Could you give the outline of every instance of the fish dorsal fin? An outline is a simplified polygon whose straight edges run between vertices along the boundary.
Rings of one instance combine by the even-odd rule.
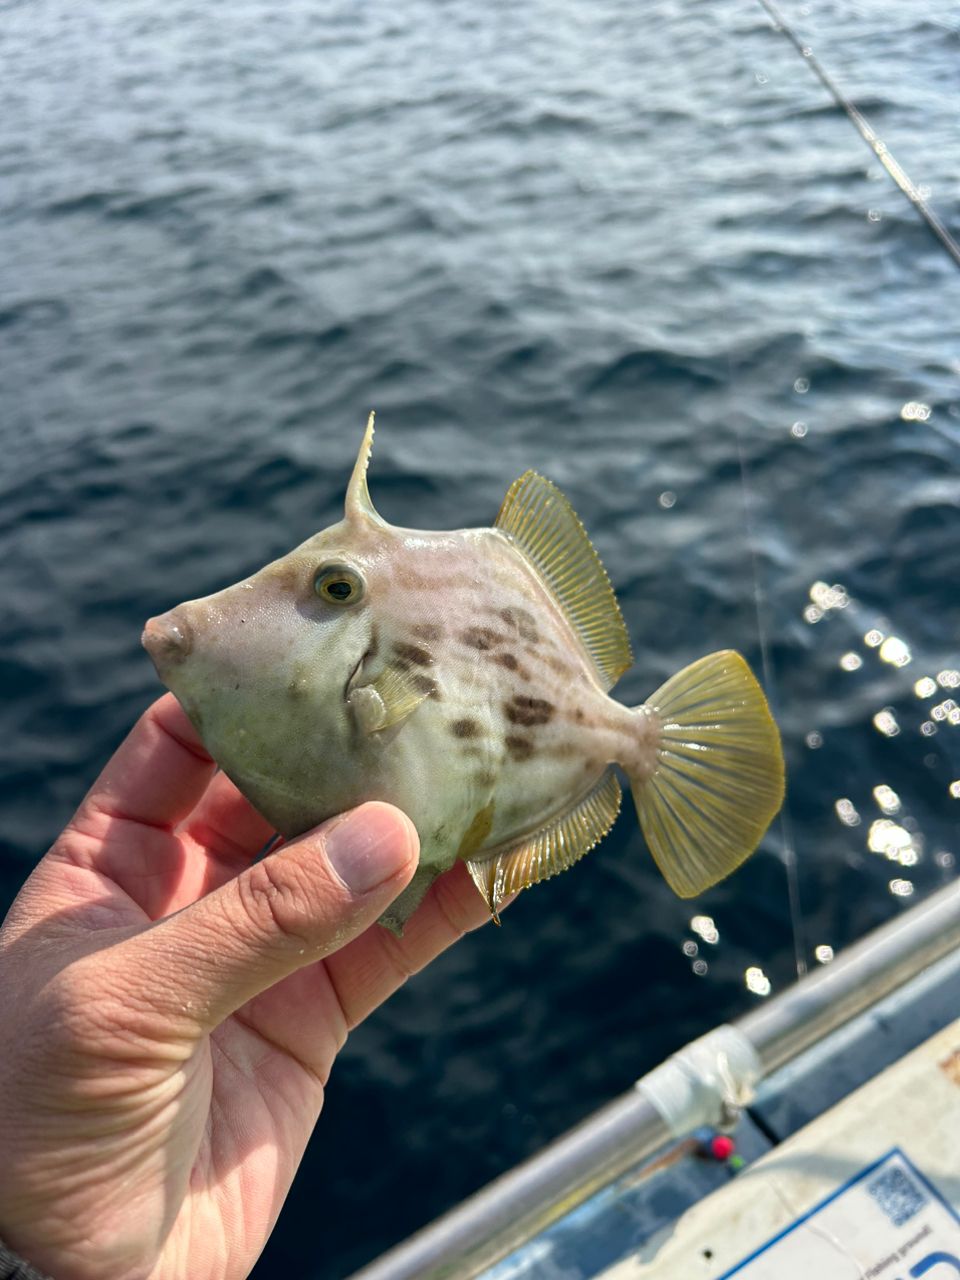
[[[487,903],[493,916],[497,921],[499,906],[507,896],[559,873],[574,864],[603,838],[614,823],[620,808],[621,790],[614,772],[608,769],[596,785],[572,807],[531,835],[503,851],[486,857],[467,860],[467,866],[476,886]]]
[[[362,730],[368,734],[375,733],[400,723],[409,717],[429,695],[432,681],[418,673],[388,666],[373,681],[350,689],[348,701]]]
[[[633,660],[626,629],[610,581],[582,525],[568,500],[552,483],[533,471],[526,471],[509,489],[494,525],[510,537],[529,560],[562,607],[589,654],[606,689],[611,688]]]

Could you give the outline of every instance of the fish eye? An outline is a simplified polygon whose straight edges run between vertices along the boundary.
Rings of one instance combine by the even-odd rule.
[[[364,595],[364,583],[355,570],[343,564],[325,565],[317,572],[314,582],[314,589],[317,595],[331,604],[342,605],[351,605],[357,603]]]

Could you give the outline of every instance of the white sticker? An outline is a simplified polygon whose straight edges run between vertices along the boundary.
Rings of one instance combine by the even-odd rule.
[[[960,1277],[960,1219],[954,1209],[899,1149],[867,1167],[717,1280],[808,1280],[814,1275],[831,1280],[956,1280]]]

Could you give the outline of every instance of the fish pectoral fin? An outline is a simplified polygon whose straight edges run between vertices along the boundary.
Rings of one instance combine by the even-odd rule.
[[[467,860],[468,870],[497,924],[500,904],[510,895],[559,873],[574,864],[603,838],[614,823],[620,808],[621,790],[614,772],[608,769],[596,785],[570,808],[528,837],[501,852]]]
[[[429,691],[423,688],[423,677],[414,672],[387,667],[373,680],[350,690],[347,700],[362,731],[371,734],[402,723],[429,697]]]
[[[566,497],[550,481],[529,470],[510,486],[494,525],[513,540],[554,595],[588,652],[606,689],[611,688],[633,660],[625,625],[607,574],[581,523]]]
[[[784,766],[779,733],[760,686],[741,654],[728,650],[706,656],[673,676],[645,704],[661,723],[656,763],[652,775],[632,780],[632,791],[644,837],[660,870],[675,893],[684,898],[696,896],[731,873],[753,852],[781,805],[784,792]]]

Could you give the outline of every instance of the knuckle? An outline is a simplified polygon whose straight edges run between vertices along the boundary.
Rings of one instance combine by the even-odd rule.
[[[403,939],[397,937],[385,929],[378,929],[375,936],[381,947],[384,962],[394,985],[399,987],[405,984],[407,980],[416,974],[422,966],[415,963],[410,956],[409,950],[404,944]]]
[[[450,942],[458,941],[467,933],[479,927],[487,917],[486,908],[481,912],[477,904],[480,900],[474,892],[468,891],[466,877],[449,873],[439,877],[434,883],[431,890],[434,896],[438,912],[449,929],[451,935]]]
[[[311,923],[316,915],[316,890],[293,859],[274,854],[254,865],[237,880],[240,905],[243,914],[257,936],[302,948],[313,943]]]

